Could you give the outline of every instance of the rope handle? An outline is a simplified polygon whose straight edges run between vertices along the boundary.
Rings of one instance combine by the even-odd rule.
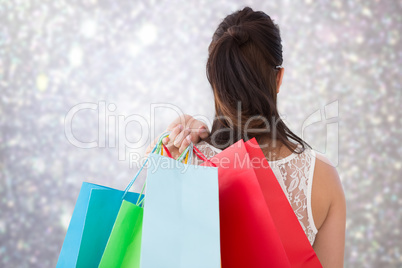
[[[217,167],[217,165],[209,160],[196,146],[191,143],[186,149],[186,150],[182,152],[182,153],[178,158],[177,160],[179,161],[179,159],[183,158],[185,159],[185,163],[187,163],[186,158],[187,160],[189,156],[188,156],[190,149],[189,147],[192,146],[192,152],[195,153],[196,156],[203,161],[207,162],[214,166],[215,167]],[[163,145],[166,153],[169,157],[173,158],[170,152],[166,146],[164,145]]]
[[[215,167],[217,167],[217,165],[208,159],[195,145],[193,148],[193,149],[195,153],[199,158],[205,162],[207,162],[214,166]]]
[[[168,157],[173,158],[170,152],[167,147],[163,144],[162,143],[163,148],[162,146],[163,149],[161,155],[163,155],[163,151],[164,149]]]
[[[134,177],[127,186],[122,197],[122,201],[124,199],[127,193],[132,186],[143,169],[147,163],[149,159],[147,156],[147,158],[144,162],[141,167],[138,171]],[[159,153],[161,149],[162,140],[167,136],[168,136],[169,132],[165,132],[159,137],[158,141],[155,145],[151,152],[152,153],[156,152]],[[137,201],[137,205],[139,204],[138,202],[142,195],[145,186],[145,182],[144,185],[140,195]]]
[[[185,164],[192,161],[193,153],[199,158],[204,161],[209,163],[215,167],[217,167],[216,164],[207,159],[205,155],[191,142],[189,146],[181,153],[177,160],[181,162],[184,160]],[[164,150],[169,158],[173,158],[171,153],[166,146],[162,142],[164,138],[169,136],[170,132],[166,132],[162,133],[154,147],[150,153],[154,153],[163,155]],[[124,199],[127,193],[147,163],[149,158],[147,158],[137,173],[127,186],[123,195],[122,199]],[[141,197],[143,194],[146,185],[146,181],[145,181],[140,194],[137,200],[136,205],[141,207],[143,204],[144,198],[140,201]]]

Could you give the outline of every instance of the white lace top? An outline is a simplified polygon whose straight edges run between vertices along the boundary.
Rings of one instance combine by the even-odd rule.
[[[313,175],[315,164],[315,152],[307,147],[304,152],[300,154],[294,153],[282,159],[275,161],[268,161],[277,179],[293,209],[311,245],[313,245],[317,231],[312,217],[311,198],[311,194]],[[195,145],[208,159],[222,151],[203,141]],[[199,164],[203,161],[197,160],[195,156],[192,162],[195,164]]]

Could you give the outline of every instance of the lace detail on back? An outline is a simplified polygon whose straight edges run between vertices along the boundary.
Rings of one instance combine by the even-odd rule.
[[[317,231],[313,220],[311,206],[311,196],[312,182],[315,163],[315,152],[307,147],[304,152],[300,154],[293,153],[285,158],[275,161],[268,161],[294,212],[311,245],[313,245]],[[203,141],[195,145],[208,159],[222,151],[214,147]],[[196,157],[194,157],[192,163],[197,165],[203,162]]]
[[[203,141],[202,141],[195,145],[204,155],[205,155],[208,160],[217,154],[223,150],[218,149]],[[194,155],[193,159],[192,160],[192,164],[197,165],[202,164],[200,163],[204,162]]]
[[[268,161],[284,192],[295,213],[296,216],[311,245],[313,245],[317,231],[313,220],[311,208],[311,193],[313,174],[315,163],[315,158],[314,151],[307,148],[303,153],[299,154],[294,153],[283,159],[275,161]]]

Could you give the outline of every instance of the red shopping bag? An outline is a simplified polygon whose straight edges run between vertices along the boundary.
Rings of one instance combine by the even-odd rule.
[[[255,268],[264,267],[291,267],[277,230],[268,208],[255,173],[253,169],[243,140],[240,140],[209,160],[218,167],[219,187],[220,229],[221,247],[222,268],[238,268],[251,267]],[[210,163],[204,162],[203,165],[210,165]]]
[[[266,159],[255,138],[245,142],[245,146],[250,158],[253,163],[253,167],[268,208],[275,224],[278,233],[280,237],[290,263],[292,267],[307,267],[311,268],[322,267],[322,266],[304,232],[291,206],[276,178]]]

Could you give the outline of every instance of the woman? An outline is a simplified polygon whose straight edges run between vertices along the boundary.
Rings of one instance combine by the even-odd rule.
[[[187,115],[177,119],[167,128],[172,132],[164,141],[175,157],[192,141],[207,157],[211,157],[240,139],[248,140],[255,137],[263,151],[317,256],[325,268],[336,267],[343,267],[345,236],[346,209],[344,193],[337,171],[324,156],[317,154],[300,138],[291,131],[280,118],[277,108],[277,99],[284,73],[280,32],[278,27],[264,12],[256,12],[247,7],[226,17],[214,33],[209,49],[209,56],[207,64],[207,76],[213,90],[215,101],[215,117],[210,134],[204,124]]]

